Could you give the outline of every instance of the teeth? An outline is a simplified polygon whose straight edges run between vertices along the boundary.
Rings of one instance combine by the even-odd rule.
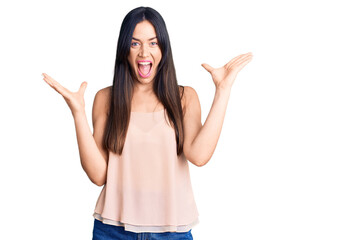
[[[137,64],[145,65],[149,65],[151,63],[149,62],[140,62]]]

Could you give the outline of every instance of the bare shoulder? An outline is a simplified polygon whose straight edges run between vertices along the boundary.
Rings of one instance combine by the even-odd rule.
[[[111,94],[111,86],[109,86],[99,90],[96,94],[94,99],[93,108],[92,115],[93,113],[93,121],[99,117],[102,116],[108,115],[109,106]]]
[[[103,142],[104,142],[104,138],[105,128],[108,117],[111,91],[111,87],[105,87],[107,88],[100,89],[96,94],[94,100],[92,113],[93,131],[93,136],[98,147],[102,155],[106,161],[106,164],[108,161],[108,153],[107,149],[105,149]]]
[[[181,100],[182,107],[184,112],[188,109],[186,108],[195,108],[200,106],[198,95],[196,91],[193,87],[189,86],[180,86],[180,90]],[[195,110],[197,110],[196,108]]]
[[[199,167],[198,158],[196,154],[196,150],[193,150],[192,145],[194,140],[200,131],[202,127],[201,118],[201,109],[199,100],[198,95],[194,88],[189,86],[185,86],[185,102],[186,112],[184,116],[184,144],[183,149],[186,158],[193,164]]]
[[[109,97],[111,93],[112,86],[109,86],[104,88],[99,90],[96,95],[103,95],[100,97]]]
[[[193,87],[189,86],[185,86],[184,94],[185,96],[184,103],[184,107],[191,112],[198,111],[199,113],[200,109],[200,104],[198,95],[196,91]]]

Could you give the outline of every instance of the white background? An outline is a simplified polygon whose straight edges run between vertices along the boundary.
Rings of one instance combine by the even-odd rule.
[[[0,165],[1,199],[0,239],[91,239],[94,219],[92,215],[101,187],[92,184],[81,167],[72,115],[63,98],[43,81],[41,74],[45,72],[72,91],[77,91],[82,81],[89,82],[85,94],[86,112],[90,126],[93,99],[98,90],[112,84],[117,41],[122,19],[132,9],[141,5],[155,8],[164,18],[169,32],[179,84],[193,87],[198,93],[202,110],[202,124],[208,115],[213,99],[215,87],[209,73],[200,66],[205,62],[215,67],[221,66],[237,55],[251,51],[255,57],[239,74],[233,86],[219,142],[210,163],[200,168],[190,164],[190,170],[195,197],[200,215],[200,223],[192,231],[195,240],[230,239],[253,240],[355,239],[355,151],[355,117],[354,28],[355,16],[351,1],[255,1],[168,1],[62,1],[2,1],[0,5],[1,42],[0,46],[1,114],[0,134],[1,138]]]

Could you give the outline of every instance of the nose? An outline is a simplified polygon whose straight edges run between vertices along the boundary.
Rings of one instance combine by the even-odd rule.
[[[146,44],[142,44],[142,46],[140,50],[140,54],[139,56],[143,58],[146,57],[150,56],[149,55],[149,50],[147,45]]]

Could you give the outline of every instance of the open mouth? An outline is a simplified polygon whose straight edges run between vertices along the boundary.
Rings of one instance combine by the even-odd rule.
[[[146,78],[150,76],[151,74],[152,66],[152,62],[150,61],[138,61],[138,72],[141,77]]]

